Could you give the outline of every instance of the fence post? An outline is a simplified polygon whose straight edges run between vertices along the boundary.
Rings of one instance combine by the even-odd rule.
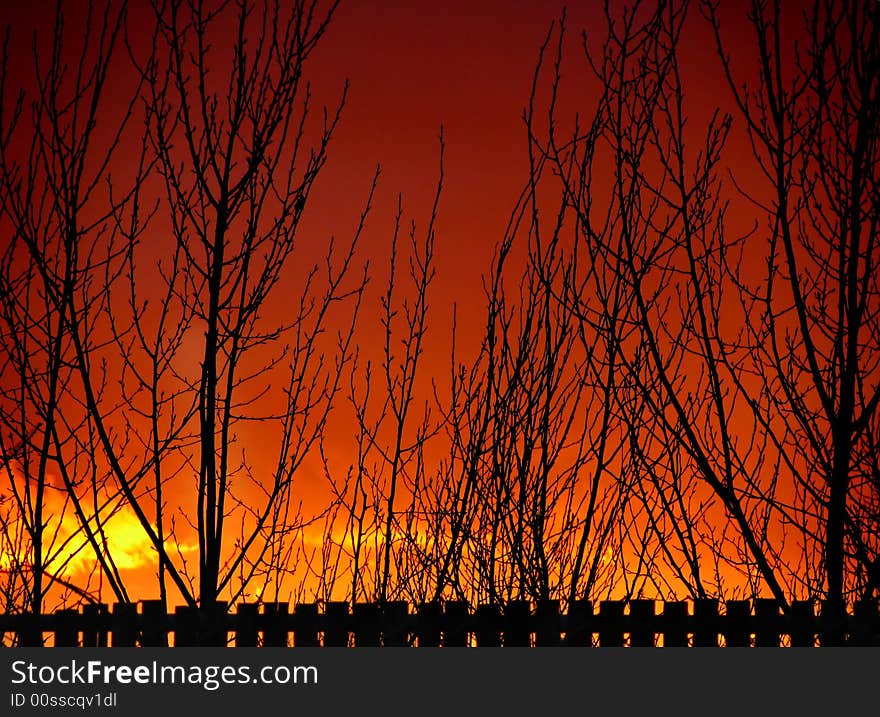
[[[718,601],[714,599],[695,599],[694,604],[693,627],[693,646],[698,647],[718,647]]]
[[[324,638],[323,642],[324,646],[338,646],[347,647],[349,638],[349,606],[347,602],[339,602],[331,601],[326,603],[325,608],[324,631]]]
[[[418,605],[417,636],[419,647],[436,647],[440,645],[441,635],[442,613],[442,606],[439,602],[435,602],[421,603]]]
[[[387,646],[408,646],[408,603],[404,601],[392,601],[384,604],[382,608],[381,618],[382,622],[382,645]]]
[[[600,601],[599,624],[599,641],[600,646],[604,647],[608,646],[617,647],[623,646],[623,619],[624,603],[621,601]]]
[[[529,602],[522,600],[508,602],[504,609],[503,634],[503,646],[526,647],[531,647],[530,612]]]
[[[476,607],[475,614],[475,633],[477,646],[497,647],[501,645],[500,632],[500,611],[499,606],[491,604],[481,604]]]
[[[62,609],[54,613],[55,622],[54,637],[54,645],[57,647],[79,647],[79,632],[78,627],[79,613],[77,609]]]
[[[813,600],[793,601],[787,619],[788,627],[787,631],[790,637],[791,647],[814,647],[816,634],[816,618]]]
[[[263,646],[270,647],[286,647],[288,644],[288,630],[287,619],[289,611],[289,607],[287,603],[279,602],[268,602],[263,604]]]
[[[259,607],[258,603],[239,603],[237,607],[237,620],[235,632],[235,643],[236,647],[256,647],[258,644],[258,635],[257,622]]]
[[[145,647],[168,647],[167,637],[166,612],[165,606],[161,600],[142,600],[141,605],[141,627],[140,646]]]
[[[319,646],[319,622],[318,607],[317,603],[310,603],[306,604],[297,604],[294,609],[295,622],[294,627],[294,646],[299,647],[314,647]]]
[[[592,601],[584,599],[573,601],[569,607],[565,622],[565,631],[566,635],[564,644],[570,646],[593,646],[592,638],[594,617]]]
[[[460,601],[450,601],[445,603],[444,609],[443,632],[443,646],[466,646],[468,643],[468,629],[469,615],[467,603]]]
[[[634,599],[629,602],[629,619],[630,647],[655,647],[655,604],[653,600],[641,599]]]
[[[560,633],[561,633],[559,616],[560,608],[560,604],[558,600],[539,600],[536,606],[535,619],[535,642],[536,646],[556,646],[560,644]]]
[[[133,603],[114,603],[111,624],[111,638],[113,647],[130,647],[136,645],[138,634],[138,622],[137,605]]]
[[[108,633],[105,624],[106,618],[108,613],[106,604],[100,603],[85,604],[82,609],[83,628],[82,633],[82,644],[86,647],[106,647],[108,643],[107,639]]]
[[[755,647],[778,647],[780,643],[780,612],[778,602],[772,598],[756,598],[755,602]]]

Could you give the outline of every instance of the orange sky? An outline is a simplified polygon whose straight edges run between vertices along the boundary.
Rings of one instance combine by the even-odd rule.
[[[443,383],[448,373],[452,303],[457,303],[463,351],[475,348],[484,319],[482,280],[527,174],[527,142],[521,115],[527,100],[538,51],[551,22],[558,19],[563,4],[541,0],[452,0],[437,2],[344,0],[310,65],[309,74],[319,101],[333,101],[346,78],[352,83],[349,99],[331,148],[329,162],[311,197],[302,226],[303,236],[320,248],[328,235],[349,236],[360,212],[376,164],[383,172],[361,253],[376,266],[364,309],[367,333],[375,320],[398,191],[404,194],[405,214],[423,226],[434,194],[438,163],[437,134],[442,124],[446,139],[445,184],[440,206],[436,258],[437,276],[430,301],[430,332],[425,349],[423,389],[432,375]],[[686,32],[683,58],[689,115],[696,126],[702,125],[716,106],[731,108],[710,36],[694,6],[690,23],[703,23],[703,31]],[[581,28],[601,30],[600,2],[581,2],[568,8],[569,50],[564,67],[565,110],[591,111],[591,84],[576,46]],[[11,0],[0,7],[0,23],[14,27],[12,64],[16,74],[32,73],[32,63],[26,49],[33,28],[44,32],[51,26],[53,2]],[[736,123],[725,154],[739,177],[756,178],[741,126]],[[748,58],[745,24],[735,2],[722,10],[731,16],[725,28],[732,52],[742,43],[744,57]],[[312,498],[319,502],[322,481],[317,460],[308,463],[306,482],[315,486]],[[751,225],[750,215],[731,212],[733,227],[744,231]],[[341,465],[351,460],[352,445],[332,446]],[[126,88],[126,76],[122,70],[113,87]],[[250,440],[258,445],[260,429],[255,427]],[[133,553],[147,546],[133,539]],[[370,338],[363,338],[365,353],[370,351]],[[134,528],[119,527],[120,535]],[[349,439],[350,429],[339,429]]]

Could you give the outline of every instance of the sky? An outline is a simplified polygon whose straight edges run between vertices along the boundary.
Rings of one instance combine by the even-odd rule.
[[[566,11],[568,32],[562,86],[569,96],[562,108],[569,118],[592,108],[591,100],[595,87],[580,49],[582,30],[592,38],[603,31],[602,3],[595,0],[570,5],[544,0],[509,0],[426,2],[343,0],[306,69],[317,101],[332,106],[338,100],[345,80],[350,84],[349,96],[331,147],[328,165],[316,186],[305,217],[305,233],[321,242],[321,234],[349,235],[362,208],[374,170],[381,166],[379,190],[368,225],[364,253],[377,263],[387,261],[388,240],[399,193],[403,195],[404,213],[423,227],[435,192],[438,170],[438,136],[442,126],[445,138],[445,180],[441,199],[436,250],[437,276],[434,291],[437,305],[477,306],[482,300],[481,280],[527,178],[527,136],[523,120],[539,51],[550,28]],[[706,26],[694,8],[689,21],[697,32],[686,32],[683,52],[688,114],[698,126],[717,106],[732,110],[728,94],[719,92],[720,64]],[[55,11],[52,0],[9,1],[0,8],[0,24],[12,27],[10,65],[15,73],[32,74],[31,39],[34,29],[45,39]],[[730,15],[725,30],[732,50],[745,43],[744,14],[726,5],[721,11]],[[120,68],[110,82],[120,98],[132,76],[120,57]],[[729,158],[744,157],[744,136],[735,126]],[[449,312],[435,312],[439,335],[449,331]],[[62,3],[73,23],[86,2]],[[131,3],[133,18],[147,9],[145,1]],[[130,32],[135,45],[138,41],[136,19]],[[753,170],[746,160],[742,169]]]
[[[380,184],[362,247],[362,256],[380,267],[388,261],[388,242],[398,195],[402,192],[405,214],[423,228],[434,196],[438,171],[438,136],[442,125],[445,141],[445,175],[439,215],[436,251],[437,278],[431,292],[430,335],[424,350],[427,376],[444,376],[448,370],[452,304],[459,306],[459,326],[465,347],[475,348],[483,322],[483,279],[527,176],[527,137],[523,119],[538,53],[552,23],[558,22],[564,6],[551,0],[507,0],[426,2],[343,0],[306,70],[318,102],[333,103],[346,80],[351,84],[348,99],[330,150],[329,161],[316,186],[304,218],[303,235],[319,246],[331,235],[348,236],[355,225],[376,166],[381,166]],[[720,64],[704,22],[704,31],[688,32],[683,50],[687,102],[692,121],[699,127],[717,106],[730,109],[730,97],[722,90]],[[602,28],[601,2],[572,3],[567,18],[569,33],[562,79],[568,98],[562,108],[570,115],[578,108],[588,113],[594,88],[577,47],[581,29]],[[29,72],[32,64],[26,49],[33,29],[43,32],[51,26],[53,2],[12,0],[0,7],[0,24],[12,26],[10,68]],[[756,178],[741,126],[735,126],[727,152],[733,170],[747,180]],[[735,2],[721,9],[732,18],[726,26],[731,48],[745,47],[745,27]],[[367,294],[366,318],[374,320],[382,273],[378,270]],[[136,564],[137,543],[125,554]],[[317,464],[312,466],[312,480],[319,481]],[[690,23],[703,22],[695,10]],[[120,75],[118,89],[125,89],[126,79]],[[68,3],[74,14],[83,4]],[[135,2],[134,14],[145,10]]]

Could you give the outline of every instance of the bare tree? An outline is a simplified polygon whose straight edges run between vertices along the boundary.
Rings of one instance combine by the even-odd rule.
[[[476,357],[461,363],[454,336],[449,399],[441,402],[450,453],[427,495],[433,507],[424,510],[437,518],[433,598],[453,597],[474,602],[505,603],[511,600],[575,599],[611,593],[620,572],[615,560],[620,532],[616,530],[627,502],[629,469],[622,457],[627,431],[609,398],[618,380],[615,345],[622,317],[622,293],[612,298],[605,326],[588,326],[572,308],[573,287],[591,273],[574,274],[575,260],[567,243],[572,220],[578,221],[566,197],[546,216],[545,173],[555,169],[534,139],[538,71],[525,119],[530,151],[530,177],[513,212],[485,282],[486,326]]]
[[[111,63],[116,59],[126,12],[125,3],[87,4],[81,26],[69,28],[58,2],[51,37],[35,36],[33,47],[35,84],[29,86],[24,76],[13,78],[9,61],[9,33],[5,41],[2,71],[3,114],[0,118],[0,189],[4,224],[12,237],[0,260],[0,292],[2,296],[2,423],[0,427],[0,457],[5,485],[4,504],[15,506],[4,522],[4,536],[13,543],[9,560],[14,569],[27,571],[27,610],[41,612],[52,589],[59,587],[61,599],[94,600],[105,582],[118,600],[129,600],[106,543],[105,524],[119,510],[119,493],[106,481],[106,472],[91,460],[96,444],[93,421],[82,407],[74,365],[76,361],[72,326],[75,322],[86,333],[99,324],[107,293],[95,278],[110,268],[114,257],[103,251],[110,208],[103,199],[102,181],[131,113],[135,93],[117,112],[106,110],[106,81]],[[70,563],[85,547],[92,557],[86,560],[99,571],[100,585],[93,585],[91,570],[73,580],[67,573]],[[104,390],[104,377],[98,368],[94,377],[97,394]],[[22,83],[17,94],[12,82]]]
[[[186,601],[211,606],[224,592],[232,601],[247,592],[255,577],[278,590],[286,541],[300,522],[293,493],[294,476],[311,447],[321,435],[349,357],[352,332],[366,275],[357,276],[353,257],[364,219],[341,252],[331,239],[321,261],[301,259],[300,292],[285,319],[274,323],[263,315],[282,294],[293,295],[298,226],[310,191],[327,158],[327,149],[345,100],[322,121],[313,148],[308,148],[312,98],[304,79],[304,64],[326,30],[335,8],[299,3],[287,10],[278,2],[222,4],[214,8],[174,1],[153,4],[157,29],[149,61],[140,67],[145,84],[146,140],[163,187],[162,209],[155,220],[167,222],[172,239],[169,258],[159,265],[164,290],[154,315],[137,313],[150,291],[136,257],[144,247],[137,205],[127,217],[129,310],[135,313],[136,341],[125,346],[128,403],[147,395],[147,460],[157,472],[149,495],[162,515],[160,468],[175,486],[191,471],[197,476],[194,504],[180,514],[197,537],[199,562],[195,575],[184,561],[162,561]],[[239,457],[237,430],[246,422],[260,422],[267,433],[274,427],[272,445],[278,459],[271,475],[258,474],[242,448]],[[126,496],[159,551],[171,536],[179,547],[186,531],[179,523],[164,535],[150,524],[132,477],[120,468],[116,446],[104,442]],[[198,335],[202,342],[196,372],[182,353]],[[168,424],[163,447],[157,445],[157,415]],[[217,39],[234,37],[225,63]],[[192,417],[194,444],[188,447],[183,427]],[[333,326],[340,331],[337,342],[327,344],[322,337]],[[231,543],[223,537],[231,519],[238,531]],[[145,381],[137,372],[152,362],[154,369]],[[91,401],[90,410],[103,417],[103,407]],[[270,392],[284,396],[280,411]],[[152,340],[143,340],[147,324],[153,327]],[[222,62],[230,68],[225,75],[216,70]]]
[[[616,404],[614,419],[622,423],[626,457],[621,456],[621,468],[630,463],[632,496],[618,526],[622,534],[624,594],[644,591],[662,598],[685,591],[696,598],[721,589],[717,563],[744,573],[747,582],[762,581],[784,606],[789,598],[778,575],[779,562],[766,527],[768,506],[774,505],[773,478],[761,484],[761,431],[742,422],[737,362],[726,335],[724,263],[732,248],[724,230],[725,205],[717,174],[730,120],[716,112],[700,138],[687,122],[679,60],[679,42],[688,17],[686,2],[618,8],[606,2],[604,30],[597,45],[584,36],[583,49],[597,95],[586,126],[579,118],[568,125],[559,119],[562,31],[551,76],[547,118],[542,129],[532,122],[536,156],[551,165],[559,194],[577,216],[567,292],[558,295],[575,313],[586,335],[606,342],[604,365],[609,368],[606,397]],[[706,564],[715,568],[714,589],[707,585]],[[734,529],[717,532],[729,519]]]
[[[749,15],[757,50],[754,83],[742,85],[723,41],[724,26],[717,3],[700,5],[715,34],[722,63],[769,192],[749,187],[738,205],[756,209],[755,228],[746,236],[732,237],[729,209],[733,194],[720,180],[732,118],[716,111],[699,134],[688,116],[680,50],[682,34],[699,26],[687,3],[605,7],[605,31],[597,45],[584,38],[585,55],[598,94],[587,125],[559,120],[561,47],[551,77],[545,125],[531,124],[538,158],[551,164],[559,193],[577,213],[580,231],[570,234],[579,249],[570,273],[588,278],[560,295],[590,331],[621,313],[610,297],[621,291],[625,307],[615,335],[615,355],[622,377],[614,396],[639,470],[630,506],[642,505],[622,524],[635,572],[646,571],[654,585],[677,593],[676,583],[693,595],[770,592],[784,608],[792,598],[823,596],[837,615],[846,601],[876,588],[877,305],[876,263],[877,13],[874,5],[815,3],[804,15],[803,42],[791,49],[783,42],[785,18],[778,2],[751,4]],[[764,252],[759,276],[754,252]],[[610,192],[598,179],[611,176]]]
[[[814,2],[801,17],[803,41],[792,47],[784,38],[796,32],[777,1],[750,3],[748,19],[757,52],[753,78],[742,83],[727,48],[717,5],[706,1],[702,6],[713,30],[723,67],[765,184],[743,190],[756,208],[767,235],[763,275],[757,280],[747,275],[741,261],[731,269],[742,291],[751,358],[764,386],[760,398],[750,403],[794,479],[795,496],[789,509],[806,547],[801,568],[805,586],[812,595],[820,591],[833,615],[842,613],[846,603],[868,587],[878,563],[878,538],[876,465],[880,307],[877,276],[880,209],[877,174],[880,125],[880,9],[875,2]],[[819,586],[809,580],[821,563]]]
[[[304,233],[303,217],[345,107],[347,84],[335,106],[317,111],[306,76],[310,60],[335,15],[336,2],[153,0],[138,19],[150,32],[125,34],[131,8],[122,0],[93,0],[83,9],[81,43],[58,2],[51,38],[34,41],[35,84],[15,88],[7,37],[0,76],[0,221],[11,237],[0,253],[0,591],[6,610],[40,611],[69,602],[132,598],[110,535],[117,516],[132,517],[155,558],[159,599],[212,609],[218,602],[313,594],[322,599],[517,601],[771,595],[785,610],[794,599],[824,598],[827,612],[841,618],[847,602],[880,592],[880,345],[877,166],[880,116],[880,4],[817,0],[804,12],[797,43],[787,43],[782,0],[752,0],[747,14],[756,52],[745,84],[726,44],[725,19],[716,0],[656,2],[604,3],[601,30],[581,39],[588,88],[571,117],[565,77],[566,18],[552,26],[542,45],[523,117],[529,173],[484,279],[485,322],[478,347],[462,349],[454,313],[449,377],[430,384],[424,364],[445,151],[441,130],[438,188],[424,227],[406,230],[401,196],[390,241],[389,273],[380,295],[375,356],[356,333],[371,267],[358,256],[380,173],[367,184],[362,212],[347,241]],[[698,124],[688,99],[682,48],[687,32],[712,31],[735,114],[715,110]],[[347,393],[357,461],[339,475],[327,427]],[[761,186],[724,178],[735,132],[750,145]],[[324,505],[305,507],[297,478],[321,461],[331,490]],[[116,70],[135,79],[128,96],[108,102],[109,80]],[[734,209],[755,219],[750,231],[735,233]],[[830,638],[845,638],[840,620]]]
[[[20,379],[5,397],[21,410],[5,412],[4,468],[13,480],[19,522],[6,522],[9,539],[25,526],[36,558],[31,602],[38,610],[47,558],[42,518],[51,464],[62,480],[60,505],[76,517],[85,541],[118,600],[129,599],[104,527],[120,509],[133,516],[158,558],[158,596],[168,601],[168,580],[187,604],[210,606],[220,598],[276,592],[296,566],[287,564],[292,543],[307,521],[293,492],[294,476],[322,434],[351,354],[353,329],[367,272],[356,267],[355,252],[372,199],[375,180],[353,238],[341,246],[332,238],[316,252],[303,247],[298,228],[310,191],[323,166],[345,100],[315,119],[304,67],[334,14],[336,4],[245,2],[199,5],[176,1],[153,3],[140,22],[152,22],[153,32],[126,39],[135,80],[129,101],[116,113],[105,109],[107,80],[126,29],[126,4],[88,5],[83,52],[70,73],[60,3],[48,64],[37,59],[37,88],[33,108],[35,132],[29,155],[15,153],[24,99],[4,104],[1,163],[4,211],[16,240],[4,259],[3,293],[18,299],[5,307],[4,370]],[[260,424],[275,454],[275,468],[250,460],[236,434],[249,424]],[[132,162],[118,156],[123,138],[139,148]],[[191,566],[188,552],[195,543],[199,567]],[[143,110],[140,138],[131,118]],[[20,484],[21,465],[36,474]]]
[[[325,468],[332,494],[338,497],[342,510],[329,522],[323,538],[325,545],[335,545],[332,570],[322,571],[334,577],[340,569],[350,575],[349,599],[371,598],[383,604],[390,599],[424,599],[433,561],[426,554],[429,529],[422,511],[422,496],[432,478],[425,451],[440,430],[430,410],[431,397],[420,369],[427,337],[430,288],[435,275],[434,248],[444,176],[444,139],[441,127],[439,175],[430,214],[422,229],[412,220],[408,230],[404,227],[403,194],[399,195],[391,237],[387,281],[379,299],[379,319],[382,341],[376,343],[372,332],[366,335],[350,374],[349,397],[355,428],[357,465],[352,465],[340,481],[325,457]],[[381,344],[381,353],[375,362],[369,344]],[[332,595],[332,586],[325,580],[325,595]]]

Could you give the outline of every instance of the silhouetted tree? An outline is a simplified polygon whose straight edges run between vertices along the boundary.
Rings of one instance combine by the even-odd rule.
[[[435,275],[434,246],[444,175],[444,139],[441,127],[439,177],[430,213],[423,229],[414,220],[405,228],[403,194],[399,195],[391,237],[387,279],[379,299],[380,340],[371,332],[365,333],[349,377],[349,400],[354,417],[356,465],[351,465],[340,480],[325,454],[325,468],[332,494],[338,497],[340,509],[327,524],[323,537],[324,552],[318,574],[320,595],[325,599],[331,598],[340,573],[350,578],[348,596],[352,602],[370,598],[382,603],[392,599],[424,600],[435,560],[431,554],[434,545],[432,507],[423,505],[423,497],[433,477],[426,456],[426,446],[439,433],[436,419],[431,415],[431,394],[425,394],[426,382],[420,371],[428,329],[429,290]]]
[[[495,252],[490,272],[484,279],[486,325],[476,357],[464,362],[453,344],[449,398],[441,403],[451,452],[430,492],[437,512],[443,519],[433,598],[453,597],[474,602],[505,603],[511,600],[575,599],[610,593],[616,578],[614,559],[621,533],[617,530],[627,499],[628,466],[621,460],[625,431],[610,397],[619,374],[614,356],[620,296],[611,299],[609,322],[601,331],[586,327],[560,298],[574,279],[566,242],[572,216],[565,198],[552,211],[542,190],[542,173],[551,168],[545,157],[530,154],[531,174]],[[530,128],[536,100],[533,92],[525,123]]]
[[[181,515],[198,538],[198,569],[194,575],[185,560],[165,566],[188,601],[210,606],[223,592],[233,600],[248,592],[254,579],[276,588],[283,571],[284,542],[303,525],[292,488],[298,467],[323,430],[350,354],[352,332],[366,275],[357,273],[354,255],[364,218],[349,243],[339,249],[332,239],[320,257],[298,258],[299,223],[312,187],[327,158],[327,149],[345,101],[324,118],[310,149],[311,96],[304,78],[304,65],[325,32],[336,7],[300,2],[287,9],[278,2],[236,2],[210,7],[174,1],[153,4],[157,29],[150,58],[142,67],[147,146],[163,186],[161,209],[153,223],[165,222],[174,248],[158,270],[164,284],[158,314],[138,313],[151,290],[135,262],[129,269],[129,310],[135,312],[138,341],[125,348],[130,375],[128,403],[148,393],[149,418],[180,423],[192,415],[195,441],[176,456],[155,449],[156,427],[150,426],[152,465],[174,473],[177,487],[186,473],[195,474],[194,504]],[[271,475],[257,475],[243,447],[237,457],[238,431],[247,422],[258,422],[277,463]],[[287,316],[275,325],[264,317],[268,305],[287,296]],[[171,369],[144,381],[137,374],[152,359]],[[131,504],[140,503],[129,475],[116,471]],[[186,535],[179,526],[166,536],[153,535],[154,543],[173,536],[179,546]],[[130,230],[129,256],[148,247],[133,240],[138,231]],[[285,397],[280,409],[263,401],[270,392]],[[185,366],[199,341],[197,372]],[[158,473],[151,496],[162,514]],[[340,331],[336,343],[321,338],[331,326]],[[153,327],[153,339],[144,342],[145,324]],[[140,218],[133,212],[126,220],[135,228]],[[95,402],[90,407],[104,421],[102,407]],[[236,533],[225,536],[231,520]],[[291,271],[300,265],[299,280]]]
[[[4,486],[2,490],[4,557],[13,594],[22,589],[27,598],[15,607],[40,613],[54,588],[57,599],[94,600],[106,583],[118,600],[129,600],[107,545],[105,526],[121,505],[119,493],[107,480],[106,470],[91,459],[98,443],[93,420],[83,408],[76,365],[80,350],[100,343],[90,332],[101,324],[107,296],[101,280],[113,263],[112,253],[105,251],[106,223],[113,210],[104,200],[102,181],[131,113],[136,91],[115,112],[107,109],[106,83],[110,65],[118,60],[126,3],[88,3],[81,21],[70,27],[59,1],[49,37],[35,36],[33,47],[35,83],[28,86],[27,73],[14,74],[9,52],[10,36],[7,31],[0,82],[4,109],[0,119],[0,202],[4,232],[9,238],[0,257],[0,402],[0,454]],[[71,579],[67,568],[86,549],[86,563],[94,566]],[[94,391],[100,396],[106,387],[106,372],[94,367]]]
[[[584,38],[584,50],[596,92],[588,123],[560,121],[559,105],[564,105],[559,58],[552,70],[545,123],[529,122],[538,157],[554,166],[550,182],[578,215],[570,274],[589,277],[559,296],[591,331],[620,314],[607,287],[623,293],[625,308],[615,346],[622,379],[613,397],[628,428],[631,455],[639,464],[634,493],[644,508],[623,524],[630,546],[627,558],[652,573],[674,574],[692,595],[724,594],[723,574],[742,573],[746,594],[758,594],[764,585],[784,608],[793,597],[825,597],[833,613],[868,588],[877,556],[877,260],[877,7],[862,3],[814,3],[803,16],[803,42],[790,50],[780,3],[753,2],[748,13],[757,51],[752,83],[743,84],[723,41],[724,22],[717,4],[703,3],[741,119],[770,194],[749,186],[743,205],[756,209],[755,228],[745,237],[733,236],[729,207],[734,193],[720,181],[732,118],[716,110],[699,132],[688,112],[680,49],[682,34],[700,27],[687,2],[620,7],[605,3],[605,31],[597,45]]]
[[[289,573],[288,548],[306,521],[293,494],[294,475],[322,433],[350,357],[353,329],[366,276],[355,266],[355,251],[374,190],[352,239],[340,248],[332,238],[317,254],[301,251],[298,227],[312,187],[326,161],[328,147],[345,101],[315,122],[303,68],[334,15],[336,4],[253,2],[194,4],[176,1],[152,3],[136,21],[152,31],[128,37],[134,83],[129,100],[108,110],[106,88],[111,69],[124,68],[118,50],[128,17],[126,5],[88,6],[84,47],[71,73],[60,3],[48,63],[38,61],[31,152],[16,152],[24,99],[5,103],[2,124],[2,200],[15,241],[4,257],[3,293],[17,299],[4,308],[4,371],[18,380],[5,396],[18,410],[4,413],[4,468],[12,479],[18,512],[34,546],[33,606],[39,608],[48,549],[60,549],[42,539],[49,464],[57,468],[63,483],[59,505],[75,513],[86,540],[118,600],[128,600],[102,526],[120,508],[133,515],[157,556],[159,593],[167,601],[166,578],[188,604],[212,605],[224,592],[233,601],[260,583],[259,594]],[[277,461],[271,475],[257,475],[236,434],[248,422],[259,422]],[[264,315],[283,301],[286,317],[273,325]],[[139,148],[126,162],[119,152],[123,137]],[[188,565],[188,543],[197,542],[198,568]],[[142,109],[143,131],[137,139],[131,117]],[[21,482],[22,465],[34,474]],[[236,535],[225,533],[232,520]]]
[[[791,475],[795,496],[783,509],[800,534],[804,550],[797,578],[812,594],[822,594],[828,610],[837,615],[868,586],[878,558],[877,409],[880,396],[878,377],[880,323],[878,163],[880,148],[880,5],[868,2],[814,2],[799,19],[805,40],[792,47],[785,37],[798,28],[778,1],[749,3],[748,19],[756,53],[752,76],[743,82],[727,48],[718,6],[712,2],[703,3],[735,102],[761,172],[762,184],[743,189],[756,208],[765,239],[761,276],[749,275],[742,253],[729,265],[741,292],[752,369],[760,378],[761,390],[748,401]]]
[[[795,21],[778,0],[750,0],[746,18],[755,50],[741,61],[726,46],[727,12],[716,0],[604,3],[598,26],[582,37],[585,81],[568,94],[565,14],[542,43],[523,120],[529,173],[483,279],[484,322],[477,346],[462,346],[454,307],[448,378],[430,380],[425,364],[444,167],[442,131],[438,188],[423,227],[406,228],[399,198],[375,324],[358,333],[371,265],[358,257],[380,172],[366,184],[364,206],[347,241],[304,233],[303,219],[348,96],[316,113],[307,68],[335,14],[334,0],[153,1],[138,9],[121,0],[90,0],[73,26],[58,2],[51,37],[34,39],[34,83],[14,75],[6,41],[0,75],[0,230],[10,236],[0,252],[0,595],[6,612],[130,594],[109,532],[112,521],[125,514],[155,555],[159,599],[212,608],[219,600],[278,600],[285,592],[327,600],[508,602],[643,597],[754,597],[768,592],[785,610],[794,599],[821,598],[838,619],[849,601],[880,591],[880,323],[877,172],[880,118],[880,3],[816,0]],[[732,113],[690,104],[687,33],[712,33]],[[297,480],[309,459],[322,462],[330,490],[322,506],[305,508]],[[355,461],[341,474],[333,450],[344,441],[328,424],[335,415],[351,421]],[[727,181],[734,147],[750,147]],[[845,638],[839,618],[827,641]]]

